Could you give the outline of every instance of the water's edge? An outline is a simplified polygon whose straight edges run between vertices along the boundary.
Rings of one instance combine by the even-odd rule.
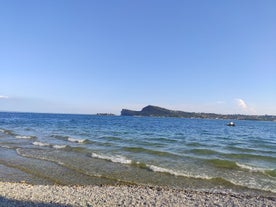
[[[24,182],[35,184],[84,185],[142,185],[165,186],[174,188],[197,189],[207,191],[224,191],[247,192],[270,195],[275,195],[276,189],[276,142],[275,123],[259,123],[240,121],[238,127],[228,128],[222,120],[196,120],[165,118],[105,117],[61,115],[57,116],[44,114],[40,115],[34,114],[6,114],[0,113],[0,181],[17,182]]]

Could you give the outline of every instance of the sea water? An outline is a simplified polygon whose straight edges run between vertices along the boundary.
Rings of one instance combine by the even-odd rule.
[[[37,184],[78,184],[82,185],[89,184],[128,184],[157,185],[181,188],[204,189],[249,189],[275,193],[276,189],[276,122],[246,121],[235,121],[236,127],[227,126],[228,120],[192,119],[174,118],[140,117],[108,116],[56,114],[20,113],[11,113],[1,112],[0,117],[0,181],[23,181]]]

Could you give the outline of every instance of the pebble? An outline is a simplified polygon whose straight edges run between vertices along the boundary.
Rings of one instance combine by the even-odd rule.
[[[56,186],[30,185],[23,183],[14,183],[0,182],[0,207],[25,206],[33,207],[37,206],[50,207],[58,207],[69,206],[67,207],[91,206],[95,207],[100,206],[161,206],[243,206],[269,206],[273,207],[276,206],[276,195],[268,197],[228,193],[210,192],[184,190],[147,186],[123,186],[125,185],[117,186]]]

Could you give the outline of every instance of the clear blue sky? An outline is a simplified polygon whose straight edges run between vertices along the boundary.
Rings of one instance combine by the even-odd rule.
[[[161,106],[179,110],[201,112],[259,114],[276,114],[276,0],[213,0],[177,1],[149,0],[124,1],[103,0],[47,0],[43,1],[33,0],[0,0],[0,111],[17,111],[83,113],[111,112],[119,115],[121,108],[139,109],[148,104]]]

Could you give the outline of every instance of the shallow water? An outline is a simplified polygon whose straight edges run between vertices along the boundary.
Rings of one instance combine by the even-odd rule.
[[[8,168],[11,173],[8,179],[17,181],[24,178],[30,183],[91,184],[104,184],[125,183],[162,185],[206,189],[220,188],[239,189],[256,189],[269,192],[276,192],[276,122],[242,121],[236,121],[236,127],[226,127],[228,120],[211,120],[172,118],[134,117],[108,116],[43,114],[27,113],[0,113],[0,173]],[[0,176],[0,180],[4,180],[4,176]]]

